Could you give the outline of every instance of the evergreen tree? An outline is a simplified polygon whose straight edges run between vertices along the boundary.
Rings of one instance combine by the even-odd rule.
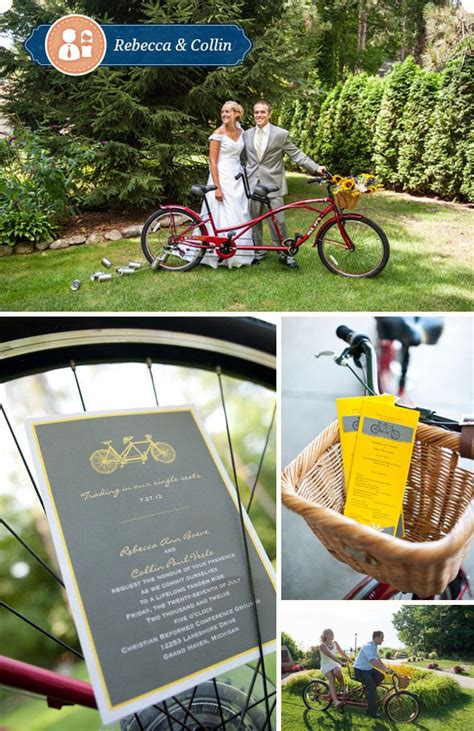
[[[462,196],[474,202],[474,156],[473,152],[474,104],[474,57],[470,52],[468,40],[461,44],[448,63],[442,76],[441,86],[434,111],[432,126],[426,142],[425,156],[424,160],[431,189],[434,193],[452,198]]]
[[[433,122],[433,114],[440,83],[440,75],[432,72],[423,71],[417,74],[411,87],[404,111],[402,123],[402,132],[399,152],[398,167],[398,178],[404,189],[410,192],[426,193],[429,189],[427,172],[424,158],[425,154],[425,143]]]
[[[301,134],[301,144],[302,148],[311,158],[315,152],[316,131],[319,117],[321,111],[321,107],[327,95],[327,90],[321,84],[314,72],[311,90],[308,95],[307,108],[303,123],[303,130]]]
[[[207,167],[208,135],[220,121],[220,105],[228,99],[238,99],[246,108],[263,95],[277,104],[292,83],[307,73],[310,60],[296,52],[295,48],[307,49],[309,43],[316,45],[314,31],[303,24],[304,6],[301,0],[264,0],[255,6],[248,0],[142,0],[132,3],[121,0],[111,6],[104,0],[78,0],[72,5],[64,0],[16,0],[13,11],[0,17],[0,32],[7,24],[16,42],[14,50],[0,49],[0,73],[7,77],[3,112],[34,130],[49,125],[51,129],[50,147],[59,155],[67,137],[103,143],[95,163],[94,185],[89,194],[89,205],[146,206],[161,200],[184,199],[191,183],[205,177]],[[51,22],[71,10],[89,15],[100,21],[159,23],[240,23],[254,44],[243,64],[232,68],[178,68],[168,67],[100,68],[85,77],[67,77],[50,68],[35,66],[21,44],[36,24]]]
[[[337,107],[335,122],[336,132],[334,138],[334,146],[337,157],[337,172],[344,175],[355,174],[365,171],[366,145],[371,142],[366,137],[365,122],[361,107],[366,95],[368,87],[368,78],[366,73],[350,75],[345,82],[340,95]]]
[[[358,166],[357,172],[373,172],[374,136],[377,118],[380,111],[382,101],[384,86],[384,81],[381,77],[367,77],[364,92],[360,95],[358,107],[355,111],[355,115],[353,135],[357,139],[356,154]]]
[[[335,121],[338,102],[343,86],[342,82],[338,82],[334,88],[329,92],[321,107],[321,111],[316,129],[313,157],[320,165],[325,165],[332,173],[337,173],[337,162],[339,158],[334,142],[337,131]]]
[[[374,161],[376,173],[383,183],[393,186],[399,186],[398,165],[399,148],[401,143],[403,114],[410,88],[419,69],[410,55],[403,63],[396,65],[386,81],[380,111],[377,118],[374,145]]]

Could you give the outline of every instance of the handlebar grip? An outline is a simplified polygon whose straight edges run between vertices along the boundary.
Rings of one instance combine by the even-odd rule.
[[[348,327],[344,325],[339,325],[336,331],[336,336],[345,341],[346,343],[351,344],[352,338],[356,333]]]

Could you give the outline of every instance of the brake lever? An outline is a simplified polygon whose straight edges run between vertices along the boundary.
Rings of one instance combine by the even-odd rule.
[[[319,358],[323,356],[327,356],[332,358],[336,364],[343,366],[347,366],[348,362],[352,359],[352,356],[350,348],[346,348],[339,356],[335,351],[322,351],[315,354],[315,358]]]

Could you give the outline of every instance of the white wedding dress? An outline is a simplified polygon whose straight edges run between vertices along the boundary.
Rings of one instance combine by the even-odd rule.
[[[240,157],[244,147],[243,132],[236,142],[226,135],[214,133],[208,139],[220,141],[219,155],[217,164],[220,184],[223,195],[223,201],[216,200],[214,191],[207,193],[206,198],[213,217],[216,229],[231,228],[250,220],[248,201],[245,192],[242,179],[235,180],[235,176],[242,171]],[[253,250],[237,252],[233,257],[227,258],[220,263],[216,251],[208,252],[203,258],[201,263],[217,268],[217,266],[233,268],[251,264],[255,254]],[[252,245],[252,231],[250,230],[236,240],[237,245]],[[204,202],[200,213],[202,218],[208,218],[208,212]],[[213,184],[212,176],[209,174],[208,185]],[[210,223],[208,225],[209,233],[212,234]]]

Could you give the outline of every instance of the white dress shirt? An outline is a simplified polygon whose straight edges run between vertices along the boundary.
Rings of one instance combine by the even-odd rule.
[[[266,125],[260,128],[257,125],[254,141],[255,148],[258,156],[260,161],[265,153],[266,148],[268,144],[269,132],[269,122]]]

